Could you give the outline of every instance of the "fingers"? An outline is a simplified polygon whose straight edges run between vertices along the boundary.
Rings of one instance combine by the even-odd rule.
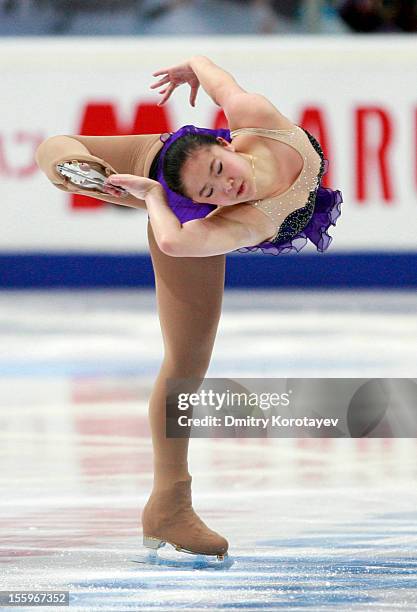
[[[193,87],[191,88],[190,97],[190,103],[194,108],[195,104],[198,90],[198,87]]]
[[[150,85],[150,89],[155,89],[170,82],[170,78],[167,76],[159,81]]]
[[[162,106],[169,98],[177,86],[173,84],[172,84],[165,90],[166,92],[164,96],[160,101],[158,104],[158,106]]]
[[[163,86],[169,84],[169,85],[158,92],[159,95],[164,95],[164,97],[159,101],[158,106],[162,106],[169,98],[174,90],[178,86],[171,82],[170,76],[166,76],[158,82],[151,85],[149,89],[156,89]],[[166,71],[160,71],[159,73],[154,73],[153,77],[161,73],[162,75]]]
[[[126,194],[124,193],[115,188],[112,188],[111,185],[106,184],[103,188],[104,192],[110,195],[118,197],[121,197],[128,194]]]
[[[117,175],[115,174],[108,177],[103,187],[105,192],[111,195],[119,197],[128,196],[128,187],[131,183],[133,179],[138,178],[131,175]],[[123,187],[127,190],[125,192],[121,192],[117,187]]]
[[[128,183],[138,179],[138,177],[134,175],[126,174],[114,174],[110,176],[109,176],[106,182],[106,184],[112,184],[119,185],[119,184],[127,182]]]
[[[153,73],[152,72],[152,76],[159,76],[164,74],[168,74],[169,70],[170,69],[162,69],[160,70]]]

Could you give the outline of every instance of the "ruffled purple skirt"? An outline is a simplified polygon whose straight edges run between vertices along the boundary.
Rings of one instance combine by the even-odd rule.
[[[332,242],[332,238],[328,233],[330,226],[335,224],[341,213],[342,195],[340,191],[322,187],[321,181],[328,169],[328,160],[323,159],[324,165],[319,185],[316,191],[313,214],[303,229],[289,240],[284,242],[263,242],[257,245],[245,247],[236,250],[243,253],[261,251],[265,253],[275,255],[300,252],[309,241],[314,244],[319,252],[324,252]],[[172,191],[168,188],[163,175],[163,163],[166,151],[177,138],[189,133],[196,133],[211,134],[215,136],[220,136],[231,142],[230,130],[224,129],[214,130],[187,125],[181,128],[172,134],[164,134],[160,137],[164,144],[159,156],[157,170],[157,179],[163,186],[171,209],[182,224],[192,220],[205,217],[217,207],[215,205],[197,204],[191,200]],[[314,144],[321,147],[313,137],[309,135]]]
[[[315,205],[313,214],[310,220],[303,230],[290,240],[282,243],[265,242],[255,246],[243,247],[237,251],[245,253],[260,250],[264,253],[275,255],[292,253],[296,253],[303,249],[309,241],[314,244],[318,252],[324,252],[329,246],[333,239],[328,233],[329,228],[336,225],[336,221],[341,214],[342,194],[339,190],[333,190],[319,186],[316,195]]]

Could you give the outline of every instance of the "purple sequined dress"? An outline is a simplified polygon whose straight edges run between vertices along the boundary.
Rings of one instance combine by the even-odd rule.
[[[335,224],[341,213],[342,195],[340,191],[322,187],[321,182],[328,169],[328,162],[324,157],[320,144],[310,133],[304,130],[309,138],[311,143],[321,158],[322,162],[318,175],[316,188],[310,193],[308,201],[303,207],[292,213],[285,219],[276,240],[238,249],[241,252],[252,252],[260,250],[265,253],[276,255],[299,251],[306,245],[309,240],[314,244],[319,252],[324,252],[329,246],[332,240],[328,233],[329,227]],[[161,134],[161,141],[165,143],[159,154],[157,165],[156,178],[162,184],[167,195],[169,206],[182,224],[192,220],[205,217],[212,211],[216,209],[216,205],[199,204],[169,189],[163,175],[163,168],[165,153],[174,141],[187,134],[209,134],[216,137],[220,136],[231,143],[230,130],[226,129],[215,130],[187,125],[171,134]]]

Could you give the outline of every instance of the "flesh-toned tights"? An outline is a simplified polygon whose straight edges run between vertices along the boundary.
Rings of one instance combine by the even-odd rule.
[[[149,413],[154,452],[154,489],[163,488],[176,480],[182,480],[188,477],[187,460],[188,438],[173,438],[169,439],[165,437],[165,378],[203,378],[208,368],[220,316],[224,279],[225,256],[194,258],[176,258],[168,256],[161,252],[156,243],[150,226],[148,226],[149,245],[155,274],[156,291],[159,317],[164,341],[164,359],[150,398]]]
[[[158,248],[150,224],[148,224],[148,239],[155,277],[158,311],[164,343],[164,358],[151,395],[149,405],[149,415],[154,453],[154,492],[168,487],[175,482],[189,478],[187,459],[189,438],[167,438],[165,431],[165,382],[167,378],[203,378],[208,368],[220,316],[224,284],[225,256],[185,258],[167,256]],[[114,203],[123,203],[115,197],[83,191],[68,184],[56,173],[55,166],[58,161],[69,160],[102,163],[117,172],[148,176],[150,163],[160,147],[158,134],[120,137],[57,136],[44,142],[38,150],[36,158],[39,166],[56,186],[67,191],[82,193]],[[130,196],[125,202],[139,208],[145,208],[145,203]]]

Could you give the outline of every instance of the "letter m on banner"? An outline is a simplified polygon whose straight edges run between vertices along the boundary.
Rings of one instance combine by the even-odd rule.
[[[134,113],[134,117],[131,125],[127,125],[120,120],[117,113],[117,106],[112,103],[97,103],[91,102],[85,106],[81,121],[81,126],[77,133],[80,135],[93,136],[116,136],[138,134],[157,134],[171,131],[170,122],[166,112],[165,108],[157,106],[157,104],[141,103],[136,106]],[[93,209],[102,207],[105,203],[97,199],[82,195],[74,194],[71,197],[71,207],[77,209]]]

